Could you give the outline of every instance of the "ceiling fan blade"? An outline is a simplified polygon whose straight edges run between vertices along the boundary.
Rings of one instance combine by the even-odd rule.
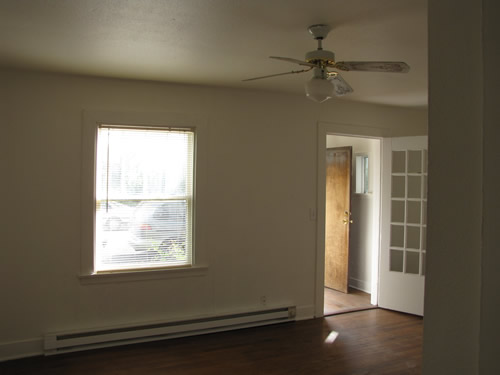
[[[336,96],[342,96],[353,92],[354,91],[350,85],[337,73],[337,74],[330,79],[334,85],[334,91]]]
[[[336,62],[334,67],[340,70],[347,71],[359,71],[380,72],[403,73],[409,72],[410,68],[406,63],[402,62],[395,62],[381,61],[377,62],[373,61],[347,61],[343,62]]]
[[[289,62],[305,66],[313,67],[317,67],[317,65],[304,61],[292,58],[283,57],[271,56],[270,57],[270,58],[280,60]]]
[[[301,73],[310,71],[311,69],[311,68],[309,69],[305,69],[297,71],[293,71],[289,72],[274,74],[247,79],[241,80],[244,81],[250,81],[268,78],[285,75]]]

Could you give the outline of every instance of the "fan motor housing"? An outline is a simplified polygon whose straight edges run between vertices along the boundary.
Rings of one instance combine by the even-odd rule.
[[[335,55],[333,52],[325,50],[315,50],[307,53],[306,53],[305,57],[305,61],[315,64],[319,62],[332,65],[335,63]]]

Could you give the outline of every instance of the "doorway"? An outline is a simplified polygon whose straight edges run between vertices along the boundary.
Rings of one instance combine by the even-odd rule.
[[[325,264],[323,307],[323,315],[328,315],[373,308],[377,301],[377,293],[380,217],[380,184],[381,140],[377,138],[350,136],[335,134],[326,134],[327,159],[325,172],[327,184],[325,191]],[[332,168],[331,163],[328,159],[335,150],[347,149],[351,149],[348,182],[343,178],[331,175]],[[346,284],[332,287],[329,281],[332,277],[331,254],[335,256],[335,271]],[[338,214],[332,206],[339,206],[338,197],[338,191],[342,191],[347,186],[349,197],[342,202],[342,207],[337,207]],[[347,233],[347,241],[338,241],[339,233]],[[337,191],[332,190],[332,177],[337,178]],[[335,197],[334,204],[329,204],[329,197],[332,193]]]

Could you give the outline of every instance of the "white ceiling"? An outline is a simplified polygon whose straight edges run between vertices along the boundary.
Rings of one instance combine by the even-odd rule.
[[[272,60],[267,57],[273,55],[303,59],[305,52],[316,49],[316,43],[306,29],[309,25],[323,23],[331,25],[333,30],[324,42],[324,48],[335,52],[337,60],[380,60],[405,61],[412,67],[409,74],[353,72],[345,72],[341,74],[354,89],[354,93],[340,99],[400,106],[422,107],[427,105],[427,0],[112,0],[0,0],[0,65],[102,76],[288,92],[303,95],[304,83],[312,76],[312,72],[241,83],[246,78],[295,70],[299,67],[286,62]]]

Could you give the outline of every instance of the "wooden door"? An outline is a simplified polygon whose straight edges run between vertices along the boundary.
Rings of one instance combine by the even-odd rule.
[[[384,178],[382,216],[382,234],[379,279],[379,294],[378,305],[385,308],[423,316],[424,301],[426,242],[427,174],[427,136],[413,137],[392,138],[383,142],[389,145],[384,156]]]
[[[341,147],[337,148],[328,148],[326,154],[326,201],[325,224],[325,286],[346,293],[348,292],[348,270],[349,248],[349,232],[351,220],[350,214],[351,192],[351,169],[352,147]]]

